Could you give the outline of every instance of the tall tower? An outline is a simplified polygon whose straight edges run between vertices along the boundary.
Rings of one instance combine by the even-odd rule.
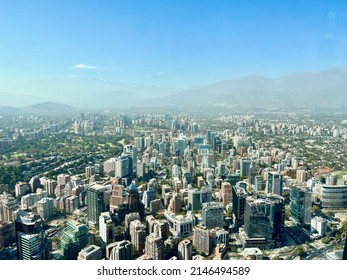
[[[249,238],[265,238],[266,242],[271,243],[275,245],[279,244],[282,240],[284,236],[284,198],[280,196],[274,194],[270,194],[263,198],[258,198],[248,197],[246,201],[246,205],[244,222],[244,226],[245,232]]]
[[[98,223],[100,214],[105,211],[105,207],[104,196],[105,186],[96,184],[91,186],[87,189],[87,202],[88,218],[88,222],[93,225],[99,224]]]
[[[202,216],[204,225],[209,229],[213,228],[218,227],[222,228],[224,223],[224,208],[222,203],[218,202],[209,202],[207,203],[203,203],[202,212]]]
[[[291,188],[290,193],[290,212],[292,219],[293,219],[298,223],[303,223],[310,224],[311,222],[311,214],[312,192],[305,188],[293,187],[295,188]]]
[[[28,212],[22,210],[18,210],[16,219],[15,224],[17,239],[17,252],[19,260],[45,260],[49,259],[49,255],[51,248],[51,244],[45,235],[42,223],[42,219],[38,216]]]
[[[147,255],[154,260],[163,260],[164,258],[164,243],[161,237],[158,235],[154,233],[152,233],[146,237],[145,252],[146,256]]]
[[[283,186],[283,176],[277,172],[269,172],[267,178],[267,193],[271,193],[282,196]]]
[[[140,208],[139,195],[139,193],[135,184],[135,180],[134,182],[133,180],[127,191],[127,199],[128,209],[130,213],[135,212],[139,212]]]

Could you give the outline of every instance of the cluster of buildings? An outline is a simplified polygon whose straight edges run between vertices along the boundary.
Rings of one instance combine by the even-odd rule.
[[[175,118],[160,116],[152,117],[144,116],[130,119],[124,118],[116,121],[116,127],[125,134],[129,125],[169,126],[170,129],[155,129],[151,131],[132,131],[132,142],[124,145],[122,153],[106,160],[102,164],[88,165],[84,174],[60,174],[55,179],[35,176],[28,182],[18,182],[15,187],[15,196],[6,193],[0,194],[0,248],[15,248],[17,259],[49,259],[88,260],[95,259],[122,260],[139,259],[143,260],[182,259],[187,260],[204,258],[223,259],[229,258],[233,242],[231,237],[236,238],[244,259],[259,259],[264,248],[269,250],[283,246],[287,238],[285,220],[290,219],[310,239],[314,235],[318,238],[324,236],[329,228],[329,222],[325,217],[312,214],[312,205],[322,208],[339,209],[347,208],[347,185],[331,173],[324,175],[324,182],[308,168],[304,160],[278,148],[268,149],[261,144],[253,141],[247,130],[241,127],[236,130],[215,131],[211,129],[202,130],[196,122],[184,116]],[[272,131],[290,134],[295,131],[311,133],[307,128],[283,125],[268,128]],[[77,121],[73,124],[74,133],[89,132],[93,120],[83,117],[83,122]],[[255,124],[255,130],[268,129],[260,122]]]

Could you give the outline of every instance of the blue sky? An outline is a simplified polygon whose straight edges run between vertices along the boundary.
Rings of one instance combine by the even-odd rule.
[[[75,79],[73,86],[77,87],[86,79],[95,81],[95,88],[102,81],[106,81],[114,86],[120,84],[132,84],[184,88],[194,87],[253,73],[273,77],[301,71],[318,71],[330,68],[347,66],[347,4],[340,0],[285,1],[227,0],[202,1],[176,0],[169,1],[161,0],[114,0],[34,1],[0,0],[0,92],[19,94],[41,94],[58,81],[65,82],[59,87],[62,91],[69,86],[68,80]]]

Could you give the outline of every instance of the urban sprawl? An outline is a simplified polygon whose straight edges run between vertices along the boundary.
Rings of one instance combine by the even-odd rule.
[[[243,260],[342,259],[347,257],[344,251],[347,228],[347,114],[321,110],[269,111],[235,113],[192,110],[184,113],[176,112],[159,114],[132,112],[116,113],[111,111],[83,113],[8,115],[0,116],[0,260],[195,260]]]

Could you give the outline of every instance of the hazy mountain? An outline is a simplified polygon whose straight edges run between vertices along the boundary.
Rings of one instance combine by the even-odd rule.
[[[277,78],[269,78],[257,75],[251,75],[234,79],[226,80],[202,87],[182,91],[163,98],[153,99],[141,103],[144,105],[160,106],[166,104],[173,106],[203,106],[205,105],[261,107],[286,107],[291,106],[296,107],[339,106],[347,104],[347,68],[336,68],[325,71],[314,73],[305,72],[303,73],[297,73]]]
[[[31,113],[61,113],[72,112],[76,110],[75,108],[64,104],[53,102],[45,102],[43,103],[35,104],[20,108],[19,108],[22,112]]]

